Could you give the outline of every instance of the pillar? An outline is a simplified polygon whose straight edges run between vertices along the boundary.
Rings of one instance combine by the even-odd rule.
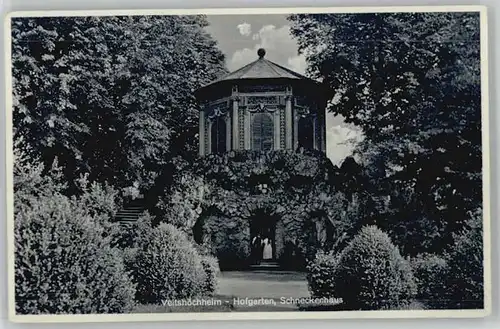
[[[234,150],[238,150],[239,148],[239,115],[238,111],[239,111],[238,99],[237,97],[233,97],[232,120],[232,149]]]
[[[274,118],[273,117],[274,129],[274,150],[279,150],[280,148],[280,110],[278,109],[276,109],[273,114]]]
[[[251,149],[251,134],[250,136],[251,128],[251,119],[250,112],[247,110],[244,115],[244,139],[245,137],[244,143],[246,151]]]
[[[239,104],[238,87],[239,86],[235,85],[232,88],[232,98],[231,96],[232,104],[232,150],[238,150],[239,148]]]
[[[208,147],[206,151],[206,154],[211,154],[212,152],[212,135],[211,133],[213,121],[212,120],[208,120],[208,128],[207,126],[208,132]]]
[[[226,136],[226,151],[232,150],[231,149],[231,129],[232,131],[231,124],[231,120],[230,113],[228,110],[227,113],[225,117]]]
[[[204,156],[205,154],[205,114],[203,110],[200,110],[199,113],[199,154],[200,156]]]
[[[295,150],[297,149],[299,144],[298,133],[298,129],[300,116],[296,113],[293,113],[293,150]]]
[[[286,98],[285,113],[286,133],[285,131],[286,141],[286,149],[293,149],[293,127],[294,123],[292,109],[292,96],[287,94]]]

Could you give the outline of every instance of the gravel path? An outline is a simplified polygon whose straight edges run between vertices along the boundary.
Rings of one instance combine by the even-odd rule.
[[[219,277],[219,283],[217,295],[223,298],[232,299],[235,311],[277,311],[281,310],[286,311],[292,311],[297,309],[296,305],[290,302],[292,298],[299,298],[310,297],[304,273],[294,272],[272,271],[251,271],[247,272],[231,271],[227,272],[222,272]],[[234,302],[238,299],[240,302]]]

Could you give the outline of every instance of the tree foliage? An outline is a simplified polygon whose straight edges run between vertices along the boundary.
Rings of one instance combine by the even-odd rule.
[[[141,188],[149,188],[165,164],[177,153],[188,157],[195,153],[196,142],[197,113],[193,91],[224,72],[224,59],[215,42],[204,30],[208,23],[204,16],[134,16],[130,17],[72,17],[16,18],[12,20],[12,46],[14,117],[14,126],[17,134],[23,137],[36,153],[42,154],[44,163],[50,165],[56,156],[70,185],[82,173],[90,172],[89,181],[106,179],[118,187],[127,187],[138,181]]]
[[[479,13],[378,13],[362,14],[292,15],[292,31],[309,63],[309,73],[333,90],[329,110],[362,129],[365,138],[358,150],[364,170],[360,173],[367,183],[360,188],[372,202],[384,197],[389,198],[389,204],[376,210],[367,223],[381,225],[408,253],[440,252],[453,241],[452,234],[460,228],[468,217],[467,213],[481,204],[481,110],[479,56]]]

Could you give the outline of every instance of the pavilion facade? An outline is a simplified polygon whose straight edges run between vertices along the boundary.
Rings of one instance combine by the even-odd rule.
[[[326,99],[324,90],[319,83],[270,61],[265,58],[265,50],[259,49],[257,60],[197,90],[195,94],[200,105],[199,122],[199,156],[216,153],[223,153],[233,150],[269,151],[274,150],[295,150],[299,148],[319,150],[325,152],[326,148],[326,126],[325,117]]]

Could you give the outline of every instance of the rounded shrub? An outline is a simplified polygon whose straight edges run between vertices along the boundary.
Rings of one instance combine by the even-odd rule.
[[[454,236],[455,241],[453,246],[447,257],[449,267],[447,276],[448,298],[450,302],[449,308],[460,308],[475,309],[484,307],[484,289],[483,282],[484,278],[483,259],[483,242],[482,211],[478,209],[467,222],[463,230]]]
[[[445,300],[447,293],[446,281],[447,269],[447,263],[445,259],[439,256],[431,254],[420,254],[413,258],[412,258],[410,263],[415,278],[415,282],[417,286],[417,290],[416,299],[425,304],[427,308],[438,309],[447,308],[447,303]]]
[[[375,226],[365,226],[360,231],[340,254],[333,285],[335,297],[343,300],[342,308],[346,309],[365,310],[389,309],[398,308],[410,302],[416,292],[416,288],[409,263],[401,256],[398,249],[392,243],[389,236]]]
[[[203,293],[205,282],[205,273],[201,257],[186,234],[170,224],[163,223],[149,231],[147,238],[142,238],[141,243],[135,254],[133,266],[134,278],[137,284],[137,300],[143,303],[160,303],[165,300],[188,298],[198,296]]]
[[[130,312],[134,306],[135,287],[127,273],[119,250],[110,246],[110,240],[102,226],[79,205],[78,200],[72,200],[58,193],[48,196],[43,196],[33,199],[30,203],[16,206],[15,221],[15,290],[16,312],[22,314],[48,314],[117,313]]]
[[[339,258],[337,256],[320,251],[316,255],[314,259],[307,266],[307,277],[309,289],[313,297],[335,297],[334,281],[336,268],[337,268]]]
[[[219,266],[218,261],[215,257],[209,256],[203,256],[201,260],[205,275],[205,279],[203,288],[203,292],[204,296],[213,296],[217,288],[217,276],[219,273]]]

